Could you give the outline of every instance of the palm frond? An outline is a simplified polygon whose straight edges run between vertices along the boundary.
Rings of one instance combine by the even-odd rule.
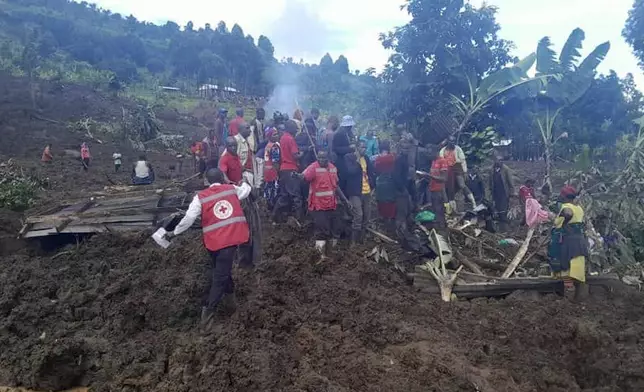
[[[575,28],[571,33],[563,47],[560,54],[559,59],[559,63],[561,67],[562,71],[573,71],[576,64],[581,55],[579,51],[582,47],[583,40],[585,39],[585,34],[583,30],[579,28]]]
[[[560,70],[559,64],[556,59],[556,53],[551,49],[552,44],[549,37],[545,36],[539,41],[536,53],[537,61],[536,70],[538,74],[549,74],[558,73]]]
[[[610,49],[610,42],[608,41],[597,46],[582,62],[579,67],[579,72],[586,76],[594,75],[596,69],[599,65],[605,58]]]

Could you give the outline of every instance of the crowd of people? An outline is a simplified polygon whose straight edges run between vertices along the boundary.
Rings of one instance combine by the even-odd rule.
[[[508,215],[511,197],[518,197],[510,171],[500,156],[495,159],[486,185],[476,165],[468,165],[465,153],[452,137],[441,146],[422,146],[409,132],[401,131],[393,149],[394,140],[380,140],[375,129],[369,129],[362,135],[355,135],[356,124],[352,116],[329,116],[323,125],[318,108],[305,113],[297,108],[290,119],[286,113],[275,112],[269,120],[263,108],[257,108],[252,121],[246,122],[244,110],[239,108],[231,120],[226,109],[220,109],[215,121],[210,125],[208,135],[191,146],[195,170],[203,176],[209,169],[219,168],[229,183],[238,184],[245,180],[263,197],[275,224],[291,220],[300,225],[307,216],[313,220],[316,233],[316,244],[323,255],[329,242],[333,244],[345,237],[351,245],[364,240],[376,211],[386,231],[402,238],[406,237],[415,213],[422,209],[430,209],[435,217],[433,224],[438,229],[446,228],[446,216],[457,212],[457,194],[462,193],[467,205],[472,208],[485,204],[490,216],[497,220],[496,230],[508,231]],[[417,170],[426,159],[429,172]],[[534,183],[528,180],[523,188],[533,189]],[[520,196],[523,203],[527,195],[524,191]]]
[[[184,219],[169,237],[179,234],[191,225],[198,213],[202,214],[204,241],[213,259],[213,284],[208,303],[204,308],[204,319],[209,319],[224,295],[232,290],[231,270],[233,249],[249,240],[249,228],[244,213],[243,200],[264,198],[274,225],[290,220],[299,225],[309,217],[314,225],[314,244],[324,261],[328,249],[344,238],[351,244],[361,243],[371,228],[374,205],[386,231],[395,234],[404,243],[416,212],[430,209],[434,217],[432,225],[440,231],[447,228],[446,215],[457,213],[456,197],[460,191],[470,211],[484,212],[487,230],[503,232],[509,230],[510,199],[516,197],[523,212],[517,224],[530,225],[554,218],[551,251],[553,273],[563,279],[568,287],[585,280],[584,264],[588,253],[583,234],[583,209],[573,202],[578,193],[570,186],[562,190],[557,213],[546,213],[536,199],[534,181],[529,179],[516,191],[511,171],[500,156],[496,156],[485,182],[477,165],[468,165],[465,153],[452,137],[441,146],[423,146],[407,132],[401,131],[394,150],[392,140],[379,140],[373,128],[360,137],[354,134],[355,122],[351,116],[330,116],[322,127],[319,110],[313,109],[306,115],[297,109],[290,120],[287,114],[276,112],[270,120],[262,108],[257,108],[253,122],[246,123],[243,110],[237,109],[235,118],[229,121],[227,110],[221,110],[207,137],[192,146],[196,171],[203,175],[208,188],[197,195]],[[423,159],[429,160],[429,172],[418,170]]]
[[[306,114],[298,108],[290,119],[286,113],[275,112],[268,120],[264,108],[257,108],[252,121],[246,122],[244,110],[239,107],[229,121],[227,109],[220,109],[206,136],[191,145],[195,173],[203,178],[207,188],[197,194],[183,219],[166,237],[182,234],[200,215],[205,244],[211,255],[213,266],[213,284],[204,316],[208,320],[223,297],[233,290],[231,271],[237,249],[241,249],[243,264],[252,266],[257,238],[261,229],[248,224],[256,201],[263,199],[275,226],[290,220],[301,227],[307,218],[313,221],[314,244],[324,261],[330,247],[336,246],[340,240],[346,240],[351,246],[363,242],[367,234],[374,229],[374,218],[381,220],[378,229],[406,244],[418,211],[431,211],[430,225],[442,233],[447,227],[447,216],[458,213],[457,196],[461,192],[468,212],[481,215],[489,231],[507,232],[510,228],[509,212],[512,198],[517,198],[522,213],[516,223],[530,226],[536,221],[555,219],[549,251],[553,273],[563,278],[567,286],[585,280],[585,262],[588,252],[583,230],[584,210],[574,202],[577,192],[571,187],[562,188],[556,214],[547,214],[536,200],[535,182],[529,178],[516,190],[512,173],[500,155],[493,155],[493,164],[485,177],[478,166],[467,161],[466,154],[452,136],[439,146],[421,145],[410,133],[400,130],[395,140],[378,138],[376,129],[367,129],[363,135],[355,135],[356,123],[352,116],[328,116],[323,126],[319,110],[313,109]],[[144,154],[132,166],[132,183],[137,185],[154,183],[155,172]],[[90,170],[91,156],[88,145],[84,142],[80,148],[80,160],[84,170]],[[50,144],[43,150],[42,161],[49,165],[54,159]],[[121,171],[122,155],[116,151],[113,155],[115,173]],[[177,154],[180,171],[184,155]]]

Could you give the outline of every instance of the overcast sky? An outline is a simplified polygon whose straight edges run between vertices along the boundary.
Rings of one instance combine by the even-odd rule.
[[[351,68],[363,70],[370,67],[380,70],[386,62],[388,55],[378,40],[378,35],[406,22],[409,18],[406,12],[399,10],[403,0],[232,0],[193,0],[171,1],[147,0],[95,0],[99,6],[125,15],[132,14],[139,19],[161,24],[168,20],[172,20],[183,26],[190,20],[198,27],[210,22],[213,27],[223,19],[230,29],[234,23],[240,24],[246,34],[250,34],[256,39],[261,34],[268,36],[276,47],[276,58],[293,57],[296,61],[302,58],[307,62],[317,62],[327,51],[335,58],[342,53],[348,58]],[[600,69],[602,73],[614,68],[621,76],[629,72],[634,74],[640,88],[644,90],[644,77],[630,48],[620,35],[633,0],[488,0],[487,3],[498,6],[499,10],[497,17],[502,29],[500,34],[504,38],[514,41],[516,45],[515,55],[522,57],[535,50],[538,40],[545,35],[550,35],[558,50],[575,27],[581,27],[587,34],[583,53],[587,53],[599,43],[610,40],[612,47]],[[483,0],[472,0],[473,4],[480,5]]]

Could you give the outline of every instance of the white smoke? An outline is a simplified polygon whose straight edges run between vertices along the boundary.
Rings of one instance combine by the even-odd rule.
[[[265,107],[266,112],[269,117],[276,111],[288,114],[290,119],[291,118],[300,101],[300,95],[299,97],[300,90],[298,85],[294,83],[288,84],[277,84],[274,89]]]
[[[301,108],[302,102],[302,96],[303,90],[300,85],[298,70],[292,65],[280,63],[275,63],[270,70],[270,75],[274,88],[265,107],[266,112],[268,117],[271,117],[276,110],[287,114],[291,119],[296,108]]]

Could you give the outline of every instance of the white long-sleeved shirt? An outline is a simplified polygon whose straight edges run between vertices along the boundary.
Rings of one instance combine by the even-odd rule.
[[[186,214],[173,231],[174,235],[178,235],[189,229],[193,224],[197,218],[201,216],[202,208],[198,195],[195,195],[189,206]],[[239,186],[234,186],[238,198],[242,200],[248,197],[251,191],[251,186],[244,182]],[[221,185],[220,183],[215,183],[209,186],[211,187]]]
[[[460,163],[463,169],[463,172],[466,173],[468,172],[466,157],[463,151],[460,146],[455,146],[455,153],[456,163]],[[443,158],[445,157],[446,147],[444,147],[440,150],[439,155],[442,159]]]

